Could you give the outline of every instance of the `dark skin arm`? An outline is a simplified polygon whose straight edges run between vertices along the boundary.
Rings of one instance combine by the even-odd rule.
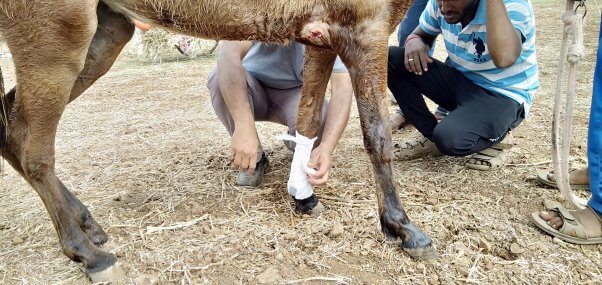
[[[505,68],[513,65],[521,54],[522,47],[521,36],[520,32],[515,29],[510,20],[506,9],[502,0],[487,0],[486,5],[486,23],[488,46],[489,52],[496,67],[501,68]]]
[[[522,50],[521,33],[515,29],[510,20],[506,9],[503,0],[488,0],[486,3],[486,23],[489,52],[496,67],[501,68],[506,68],[512,66],[516,61],[520,55]],[[405,60],[406,68],[417,75],[420,75],[428,70],[427,64],[433,61],[426,55],[435,38],[425,32],[418,26],[412,34],[420,36],[420,38],[410,39],[406,44]]]
[[[408,38],[413,37],[417,38],[412,38],[406,41],[405,48],[405,56],[404,60],[405,66],[407,70],[416,74],[417,75],[422,75],[422,73],[428,71],[427,65],[432,62],[432,59],[428,56],[428,52],[433,44],[436,37],[433,36],[425,32],[418,26]]]

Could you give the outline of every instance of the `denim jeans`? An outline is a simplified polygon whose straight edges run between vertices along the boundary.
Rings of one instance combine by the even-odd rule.
[[[602,217],[602,53],[599,46],[602,44],[602,30],[599,37],[596,66],[594,76],[594,81],[588,135],[588,158],[590,181],[590,188],[592,195],[588,205],[596,211]],[[600,25],[602,26],[602,21]]]

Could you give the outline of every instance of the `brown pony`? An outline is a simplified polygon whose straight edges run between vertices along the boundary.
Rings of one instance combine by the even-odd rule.
[[[304,85],[298,115],[297,130],[306,137],[315,137],[319,128],[326,85],[335,59],[338,54],[349,69],[358,105],[365,146],[373,165],[382,230],[389,239],[400,239],[401,247],[416,258],[431,258],[436,255],[431,240],[410,221],[403,208],[394,183],[391,162],[391,138],[385,101],[388,37],[405,13],[411,1],[406,0],[155,0],[1,0],[0,5],[0,32],[13,54],[17,81],[16,86],[1,99],[0,153],[30,184],[42,199],[57,232],[63,251],[71,260],[82,263],[93,282],[118,280],[122,275],[115,256],[97,248],[109,238],[86,208],[61,182],[55,174],[55,137],[58,123],[66,105],[80,95],[110,68],[121,50],[131,37],[134,30],[133,18],[180,33],[205,38],[229,40],[250,40],[283,43],[297,41],[307,44]]]

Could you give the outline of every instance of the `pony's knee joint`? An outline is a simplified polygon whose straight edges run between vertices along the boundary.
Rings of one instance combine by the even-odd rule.
[[[42,159],[36,158],[25,158],[22,163],[22,167],[25,175],[32,181],[41,181],[45,176],[51,169],[50,163],[42,161]]]

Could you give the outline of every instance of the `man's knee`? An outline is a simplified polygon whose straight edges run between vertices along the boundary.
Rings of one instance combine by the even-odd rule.
[[[234,122],[231,116],[222,94],[216,70],[215,67],[210,73],[208,77],[207,83],[207,87],[209,91],[212,106],[215,113],[218,118],[226,128],[231,135],[234,131]]]
[[[406,69],[405,62],[405,48],[393,46],[389,46],[388,59],[388,71],[387,71],[389,83],[391,83],[391,80],[396,81],[403,80],[407,76],[412,74]]]
[[[440,152],[446,155],[451,156],[466,156],[475,153],[476,142],[474,138],[471,138],[467,132],[457,128],[442,128],[439,126],[434,129],[432,140],[435,144]]]
[[[397,63],[399,62],[403,63],[404,61],[405,48],[401,47],[393,46],[389,46],[388,56],[388,60],[389,64],[393,63]]]
[[[210,71],[207,81],[207,87],[209,90],[212,97],[217,93],[221,93],[220,90],[219,82],[217,74],[217,70],[218,69],[214,68]]]

